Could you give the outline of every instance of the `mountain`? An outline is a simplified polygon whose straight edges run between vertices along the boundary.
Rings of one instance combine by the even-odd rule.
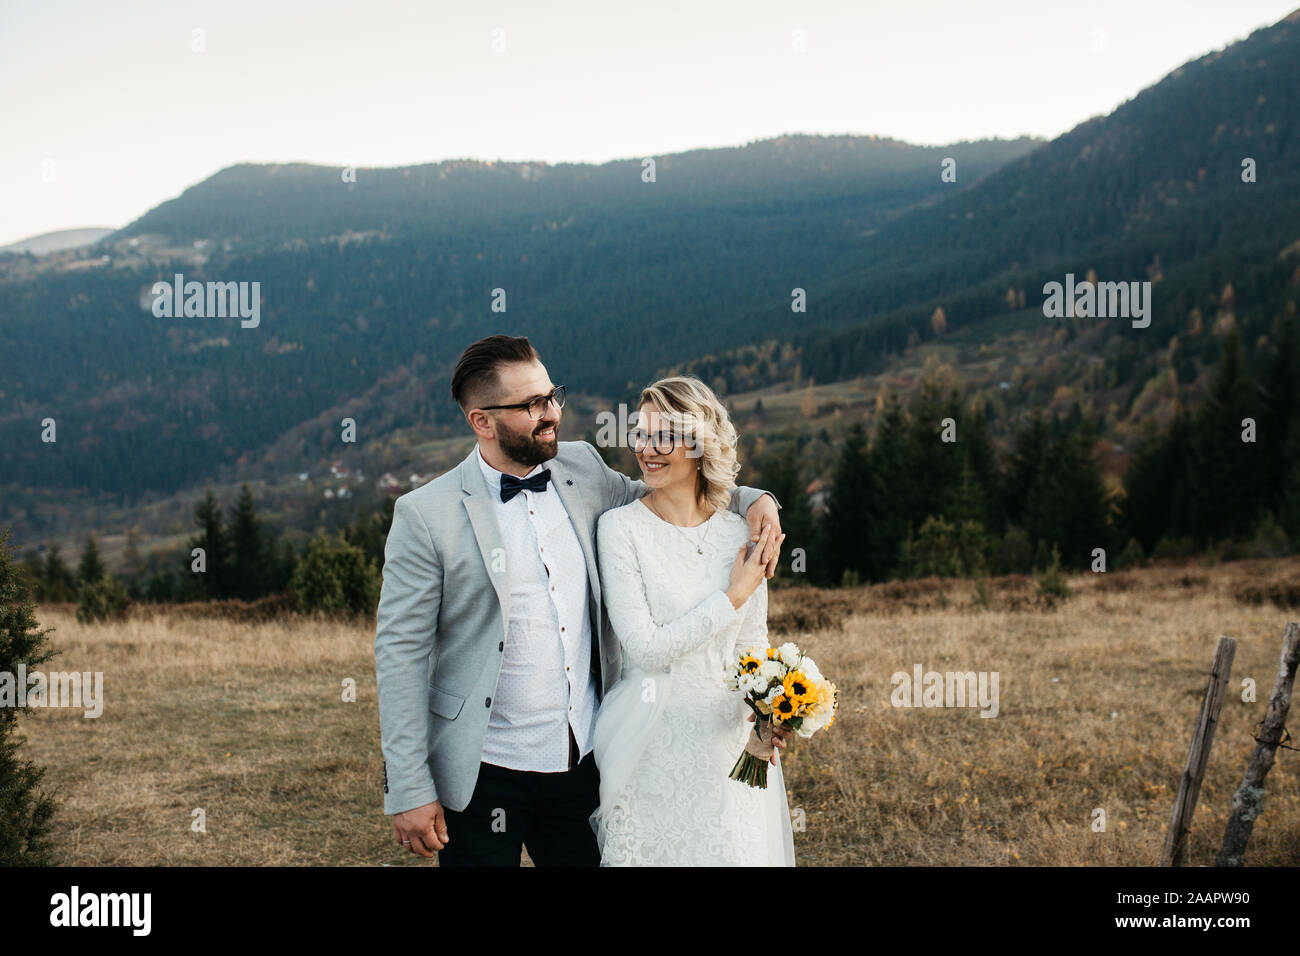
[[[89,227],[50,232],[31,237],[0,247],[0,252],[41,254],[51,252],[75,249],[91,245],[115,231],[111,228],[103,227]]]
[[[1224,49],[1190,61],[1104,117],[1093,118],[939,205],[911,212],[864,241],[861,266],[841,278],[827,311],[830,325],[849,304],[876,316],[852,335],[824,337],[826,354],[854,355],[854,344],[892,325],[894,345],[901,329],[923,331],[933,308],[944,307],[949,326],[982,321],[998,310],[1008,288],[1024,291],[1031,303],[1045,282],[1094,269],[1103,281],[1189,277],[1194,286],[1209,277],[1204,265],[1213,261],[1251,260],[1250,269],[1271,262],[1269,284],[1288,271],[1275,257],[1300,237],[1300,138],[1294,135],[1294,117],[1300,110],[1300,11]],[[1145,336],[1148,346],[1185,322],[1188,295],[1177,281],[1155,296],[1155,333]],[[851,370],[831,363],[820,372],[831,377]]]
[[[446,387],[455,358],[468,342],[506,327],[530,336],[575,394],[623,395],[658,366],[735,340],[729,326],[772,299],[853,264],[864,233],[941,196],[940,162],[951,154],[974,179],[1035,147],[1031,139],[917,147],[873,137],[791,136],[738,148],[703,150],[656,159],[654,182],[644,182],[640,160],[589,166],[450,162],[398,170],[361,170],[347,183],[340,170],[308,166],[234,167],[151,212],[86,255],[40,264],[0,256],[0,352],[5,356],[0,462],[18,501],[17,489],[97,489],[127,497],[231,476],[248,465],[298,472],[337,452],[337,423],[346,415],[357,419],[368,442],[414,427],[448,435],[460,427]],[[256,329],[242,328],[238,320],[156,318],[150,309],[152,286],[178,273],[189,280],[258,282],[262,318]],[[33,427],[48,416],[58,422],[58,443],[33,442]],[[492,309],[497,288],[506,290],[506,313]]]
[[[1127,426],[1199,385],[1231,325],[1243,331],[1247,365],[1257,365],[1277,316],[1296,308],[1300,217],[1300,139],[1291,134],[1300,106],[1300,16],[1294,15],[1220,51],[1191,61],[1105,116],[1092,119],[1049,143],[987,141],[927,149],[870,137],[787,136],[738,148],[655,157],[653,182],[644,181],[641,158],[594,166],[454,161],[391,171],[306,166],[238,166],[221,172],[83,253],[39,263],[0,255],[0,525],[16,516],[30,528],[50,528],[59,501],[106,492],[123,502],[253,475],[269,481],[338,460],[428,471],[431,442],[464,437],[446,388],[450,368],[466,343],[494,331],[526,334],[539,348],[554,381],[568,385],[575,413],[626,401],[661,369],[689,366],[731,393],[775,381],[843,382],[886,369],[912,344],[963,340],[973,355],[1034,345],[1004,365],[1026,365],[1032,387],[997,382],[1007,421],[1060,392],[1114,411],[1107,427]],[[1144,329],[1116,320],[1046,318],[1042,308],[1044,283],[1092,273],[1102,280],[1152,282],[1152,322]],[[261,322],[249,330],[234,319],[158,319],[149,311],[149,289],[181,271],[186,279],[260,282]],[[345,447],[338,439],[342,418],[356,420],[359,443]],[[58,443],[38,440],[46,417],[58,422]],[[790,309],[797,289],[807,293],[807,312]],[[951,158],[957,181],[939,175]]]
[[[969,176],[977,179],[1040,144],[1038,140],[987,141],[940,147],[920,147],[873,136],[824,136],[790,135],[732,148],[703,149],[655,157],[655,182],[643,182],[641,157],[595,165],[499,162],[463,160],[392,169],[345,169],[300,164],[235,166],[222,171],[154,209],[118,233],[122,238],[159,234],[178,241],[213,239],[262,244],[371,232],[393,235],[443,236],[502,227],[528,229],[596,217],[646,217],[736,213],[741,216],[840,217],[858,231],[878,226],[890,213],[936,197],[940,160],[954,154],[969,166]]]

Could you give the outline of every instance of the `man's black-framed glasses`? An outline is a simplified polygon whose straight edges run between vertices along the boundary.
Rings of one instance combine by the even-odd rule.
[[[551,392],[546,395],[540,396],[526,402],[486,406],[481,406],[482,410],[503,409],[526,409],[531,419],[537,420],[542,417],[549,403],[554,402],[557,409],[563,409],[565,398],[565,386],[555,386]]]

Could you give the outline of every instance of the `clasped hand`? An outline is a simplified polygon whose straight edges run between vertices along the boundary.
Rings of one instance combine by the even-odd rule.
[[[763,743],[771,743],[773,749],[768,761],[774,766],[777,762],[777,751],[787,746],[786,740],[795,732],[790,728],[784,727],[772,721],[768,721],[766,730],[763,739]],[[751,722],[755,722],[755,715],[751,713],[747,719]],[[756,736],[756,729],[751,734]]]

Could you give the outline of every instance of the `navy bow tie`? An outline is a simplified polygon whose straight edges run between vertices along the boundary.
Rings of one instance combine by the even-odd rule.
[[[545,469],[535,475],[523,479],[507,474],[502,474],[500,495],[502,502],[508,502],[522,490],[526,489],[535,492],[546,491],[550,476],[550,471]]]

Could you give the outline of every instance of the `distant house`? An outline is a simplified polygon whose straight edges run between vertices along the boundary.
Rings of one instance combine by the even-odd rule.
[[[815,516],[826,512],[828,491],[822,479],[815,479],[805,489],[805,493],[809,500],[810,509]]]
[[[392,494],[400,491],[400,482],[395,476],[388,472],[386,472],[378,479],[377,486],[382,493],[388,494]]]
[[[323,497],[326,499],[333,499],[335,496],[333,489],[328,488],[323,491]]]

